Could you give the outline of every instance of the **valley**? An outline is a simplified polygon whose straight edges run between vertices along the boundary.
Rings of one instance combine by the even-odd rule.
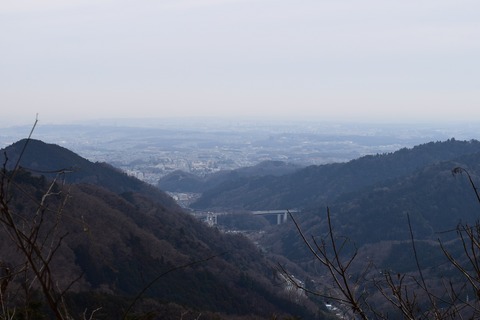
[[[55,127],[37,133],[44,138],[63,139],[61,144],[23,139],[6,146],[3,152],[5,166],[1,192],[2,210],[6,231],[25,220],[31,223],[22,227],[26,239],[58,241],[56,257],[45,259],[39,249],[39,261],[46,261],[59,287],[70,288],[67,293],[51,292],[65,297],[69,312],[98,307],[97,319],[121,318],[129,314],[140,317],[152,312],[153,319],[178,318],[172,314],[201,314],[207,319],[267,319],[278,313],[280,318],[341,319],[379,314],[386,319],[400,319],[402,313],[413,307],[427,319],[440,309],[428,301],[441,301],[441,308],[451,314],[476,315],[474,284],[468,281],[478,252],[474,228],[480,208],[473,186],[480,180],[480,142],[474,139],[440,138],[453,132],[421,131],[426,136],[436,133],[439,139],[416,143],[422,137],[400,136],[400,130],[387,136],[368,135],[365,131],[336,136],[316,134],[310,144],[322,155],[320,163],[281,161],[284,155],[295,153],[296,144],[305,138],[305,133],[291,133],[290,143],[265,147],[267,156],[248,157],[253,150],[240,143],[246,134],[234,131],[235,143],[212,129],[158,142],[162,148],[194,163],[199,150],[213,159],[217,156],[208,151],[222,143],[244,160],[210,170],[197,171],[191,167],[172,166],[169,170],[157,171],[156,180],[140,179],[132,171],[144,155],[141,150],[153,150],[156,129],[136,130],[138,137],[125,129],[74,127],[69,131]],[[8,269],[22,265],[22,256],[8,248],[18,246],[7,233],[2,234],[2,263],[8,262]],[[403,290],[396,299],[418,296],[419,300],[402,305],[388,304],[390,295],[385,293],[399,285]],[[99,159],[93,161],[66,147],[67,141],[75,141],[76,148]],[[124,155],[126,167],[114,165],[105,160],[118,154]],[[44,203],[57,219],[36,218],[43,210]],[[151,157],[143,163],[142,171],[158,163],[158,158]],[[343,160],[330,162],[325,155],[333,153]],[[146,284],[150,289],[138,298],[134,297]],[[93,147],[90,143],[95,132],[100,142]],[[125,138],[122,149],[112,141],[121,141],[121,131]],[[451,288],[442,288],[440,281],[451,281]],[[327,141],[328,148],[320,148],[318,143]],[[21,278],[15,278],[14,284],[21,287]],[[115,300],[122,308],[111,309]],[[12,131],[2,137],[14,138]],[[471,250],[462,251],[471,242]],[[448,300],[455,295],[463,299]],[[353,149],[346,147],[347,138]],[[344,282],[331,282],[338,277]],[[352,295],[344,294],[354,288]]]

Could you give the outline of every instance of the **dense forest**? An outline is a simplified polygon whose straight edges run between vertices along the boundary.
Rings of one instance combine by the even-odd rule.
[[[409,149],[405,148],[392,153],[367,156],[347,162],[308,167],[282,176],[266,176],[244,177],[226,182],[205,192],[193,206],[208,209],[234,208],[238,210],[281,209],[295,208],[300,212],[292,214],[293,222],[271,227],[257,239],[265,251],[286,258],[300,266],[317,282],[309,288],[323,297],[337,294],[323,294],[334,276],[347,279],[364,279],[350,285],[368,292],[368,302],[364,301],[364,308],[370,309],[370,315],[381,312],[374,317],[393,319],[405,317],[400,308],[391,303],[392,296],[384,293],[394,287],[382,287],[388,274],[411,279],[408,286],[398,282],[397,286],[411,295],[407,306],[417,311],[415,318],[430,319],[433,315],[424,298],[435,296],[435,308],[443,308],[452,314],[434,317],[441,319],[458,319],[458,305],[470,311],[460,315],[466,317],[479,315],[478,307],[461,305],[473,297],[478,284],[476,275],[479,252],[477,224],[480,208],[475,182],[480,183],[480,144],[477,140],[461,141],[452,139],[442,142],[431,142]],[[348,275],[331,274],[332,264],[324,265],[325,260],[317,255],[323,250],[335,261],[342,261],[349,266]],[[250,229],[255,229],[261,222],[252,218]],[[339,253],[332,253],[335,244],[342,248]],[[452,296],[458,296],[460,300],[448,304]],[[339,290],[339,284],[330,290]],[[232,225],[231,219],[227,219],[228,226]],[[332,270],[341,270],[340,265]]]
[[[0,233],[1,266],[4,282],[8,279],[8,287],[2,290],[2,303],[5,307],[3,314],[31,319],[54,316],[41,296],[43,280],[55,283],[50,288],[56,304],[65,303],[68,313],[62,309],[63,318],[80,319],[84,311],[95,312],[94,319],[148,318],[153,319],[194,319],[201,315],[202,319],[243,318],[247,319],[298,316],[310,318],[323,313],[319,308],[306,307],[303,302],[292,300],[285,289],[285,281],[280,278],[269,258],[243,236],[225,234],[200,222],[180,209],[167,194],[102,163],[91,163],[66,149],[34,140],[22,140],[1,152],[6,155],[6,168],[2,173],[2,223],[4,227]],[[23,266],[40,262],[39,270],[48,270],[48,277],[39,282],[35,269]],[[21,154],[20,166],[14,167]],[[16,238],[17,231],[24,232]],[[26,284],[31,287],[22,291]],[[26,149],[21,148],[28,142]]]
[[[4,166],[0,194],[3,230],[0,234],[3,315],[10,319],[62,318],[67,319],[105,319],[230,319],[287,319],[294,317],[306,319],[369,318],[391,319],[418,318],[454,319],[479,315],[476,294],[480,230],[477,223],[480,206],[475,182],[480,180],[480,142],[450,140],[442,142],[432,142],[390,153],[362,157],[351,161],[303,168],[278,162],[267,162],[254,167],[202,177],[177,172],[160,181],[171,190],[201,192],[202,196],[194,206],[210,210],[221,209],[237,213],[217,217],[222,229],[208,226],[184,211],[164,192],[127,175],[106,163],[93,163],[64,148],[35,140],[22,140],[2,150]],[[286,223],[274,226],[265,218],[252,215],[249,210],[274,209],[295,208]],[[250,233],[228,233],[224,229],[246,230]],[[188,181],[196,181],[195,187],[188,186]]]

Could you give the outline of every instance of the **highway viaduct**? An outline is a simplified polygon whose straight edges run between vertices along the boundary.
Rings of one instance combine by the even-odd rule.
[[[274,210],[269,210],[251,211],[252,215],[265,216],[276,216],[276,224],[278,225],[286,222],[288,218],[288,213],[298,213],[300,210],[292,209],[278,209]],[[235,213],[221,212],[206,212],[204,213],[196,213],[197,217],[201,217],[207,224],[212,225],[217,225],[217,217],[220,215],[231,214]]]

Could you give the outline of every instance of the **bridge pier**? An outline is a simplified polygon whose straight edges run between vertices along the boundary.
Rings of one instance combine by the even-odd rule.
[[[277,225],[279,225],[286,222],[287,221],[288,213],[286,210],[284,213],[281,213],[277,215]]]

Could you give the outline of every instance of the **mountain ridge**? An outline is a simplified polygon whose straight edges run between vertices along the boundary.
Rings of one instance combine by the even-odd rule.
[[[49,144],[39,140],[33,139],[23,139],[3,149],[0,155],[0,160],[3,164],[7,158],[6,168],[12,170],[18,159],[23,149],[26,145],[25,151],[22,155],[19,165],[35,174],[44,175],[51,178],[56,176],[57,172],[66,171],[69,173],[63,176],[66,183],[87,183],[94,184],[112,191],[116,193],[121,193],[130,191],[143,193],[156,202],[165,206],[176,209],[178,206],[174,200],[164,192],[155,187],[148,184],[126,174],[109,164],[102,162],[92,162],[82,157],[66,148],[53,144]]]
[[[409,149],[403,148],[395,152],[385,154],[369,155],[343,163],[337,163],[307,167],[290,174],[277,177],[260,177],[226,182],[203,193],[199,199],[192,204],[193,208],[201,209],[212,208],[229,208],[255,210],[294,208],[323,205],[330,203],[343,193],[350,192],[369,186],[387,179],[392,179],[410,173],[423,166],[440,161],[452,159],[460,155],[480,152],[480,142],[476,140],[464,141],[458,141],[453,138],[443,142],[429,142]]]

